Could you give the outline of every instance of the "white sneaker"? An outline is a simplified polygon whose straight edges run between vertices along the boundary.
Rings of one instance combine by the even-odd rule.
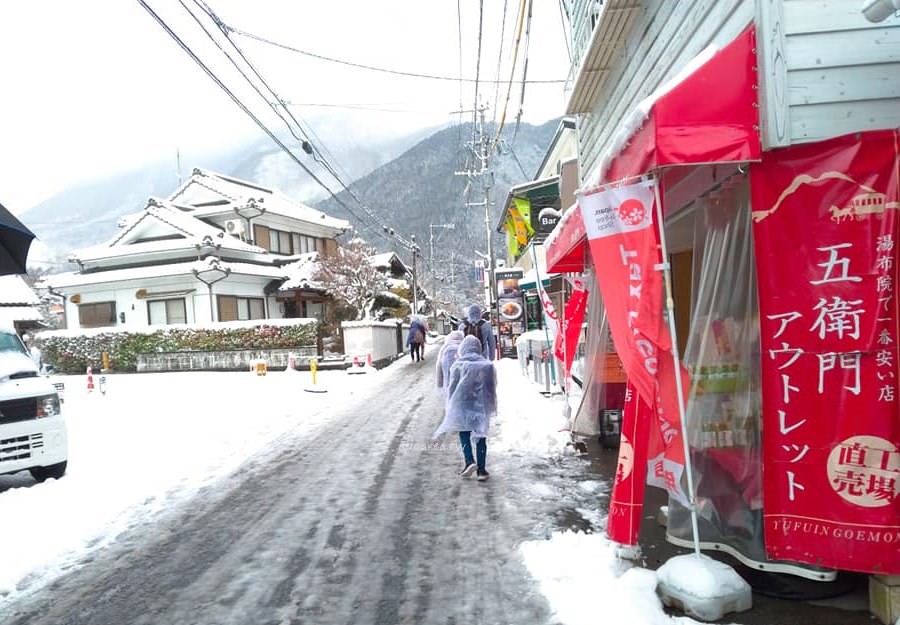
[[[466,465],[464,469],[459,473],[460,477],[465,478],[471,477],[476,471],[477,466],[474,462],[470,464]]]

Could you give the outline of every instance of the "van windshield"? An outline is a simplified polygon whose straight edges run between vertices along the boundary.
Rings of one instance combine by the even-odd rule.
[[[27,356],[29,355],[23,343],[16,334],[6,331],[0,330],[0,352],[17,352]]]

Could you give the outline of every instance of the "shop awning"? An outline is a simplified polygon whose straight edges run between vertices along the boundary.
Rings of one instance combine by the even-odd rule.
[[[586,189],[651,172],[666,166],[754,161],[760,159],[761,149],[758,131],[757,84],[754,29],[752,25],[723,49],[708,48],[689,63],[684,70],[642,102],[620,121],[616,134],[582,185]],[[584,225],[576,207],[568,210],[546,242],[548,271],[580,271],[583,267]]]
[[[521,290],[537,289],[537,276],[534,269],[530,269],[524,273],[523,277],[518,280],[518,285]],[[550,286],[553,278],[557,277],[558,274],[554,273],[548,273],[542,270],[540,274],[542,284],[545,288]]]

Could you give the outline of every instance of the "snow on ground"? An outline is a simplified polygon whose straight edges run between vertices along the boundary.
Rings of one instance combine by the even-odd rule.
[[[273,444],[279,437],[313,434],[361,394],[402,374],[409,361],[404,358],[385,369],[351,377],[342,371],[319,371],[319,388],[340,388],[342,392],[304,393],[312,378],[308,372],[271,372],[265,377],[246,372],[222,373],[201,372],[119,375],[106,376],[106,394],[87,393],[85,376],[58,376],[66,385],[64,412],[68,422],[70,442],[69,470],[65,478],[36,485],[27,473],[0,477],[0,554],[0,597],[45,584],[86,557],[89,552],[109,544],[123,530],[152,521],[155,515],[209,486]],[[567,625],[595,622],[599,604],[612,622],[648,625],[696,622],[690,619],[666,616],[655,594],[656,574],[619,562],[609,541],[600,533],[554,532],[549,539],[523,543],[520,554],[561,621]],[[520,369],[517,360],[498,361],[499,412],[490,444],[491,452],[524,459],[536,456],[552,459],[572,455],[563,415],[565,400],[560,394],[546,399]],[[566,475],[548,475],[547,482],[532,485],[536,496],[552,499],[574,484]],[[574,486],[590,497],[608,496],[609,484],[596,480],[580,480]],[[596,529],[605,524],[597,508],[576,511]],[[303,403],[295,406],[285,398],[302,393]]]

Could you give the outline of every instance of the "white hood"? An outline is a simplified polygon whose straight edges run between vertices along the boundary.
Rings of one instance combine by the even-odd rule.
[[[28,372],[37,374],[38,370],[33,360],[29,357],[19,352],[3,351],[0,354],[0,383],[6,381],[11,375]]]

